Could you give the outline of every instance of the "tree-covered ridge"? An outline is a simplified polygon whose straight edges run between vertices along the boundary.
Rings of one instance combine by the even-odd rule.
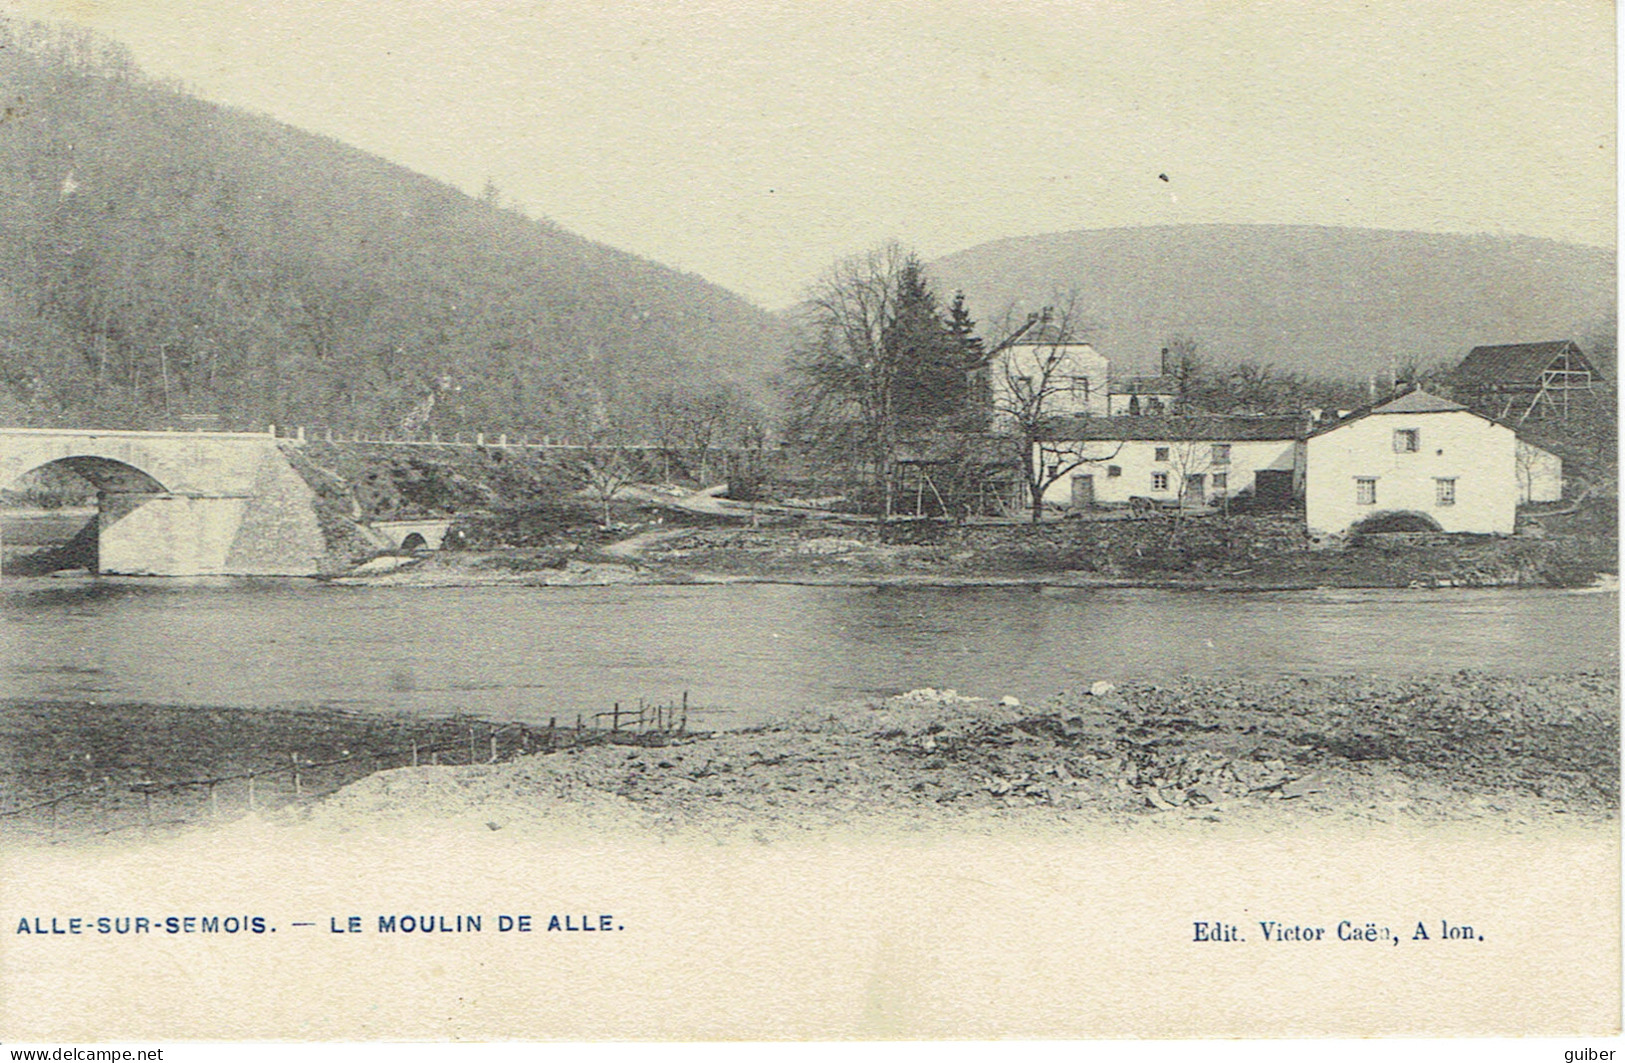
[[[1114,363],[1114,373],[1157,373],[1159,351],[1175,333],[1198,337],[1210,363],[1250,363],[1311,377],[1370,378],[1410,364],[1458,363],[1474,345],[1573,338],[1589,353],[1614,343],[1616,257],[1614,251],[1522,236],[1444,234],[1302,225],[1226,225],[1212,224],[1086,230],[1001,239],[951,254],[929,264],[943,290],[963,290],[985,316],[1011,305],[1024,315],[1054,301],[1054,291],[1078,291],[1080,319],[1092,323],[1089,340]]]
[[[251,114],[209,104],[140,75],[121,47],[88,34],[0,19],[0,417],[15,423],[157,427],[212,413],[230,427],[292,422],[382,432],[408,421],[421,431],[513,430],[581,437],[612,421],[634,420],[650,394],[679,385],[703,392],[758,389],[785,346],[776,319],[721,288],[503,208],[496,193],[478,199],[352,148]]]

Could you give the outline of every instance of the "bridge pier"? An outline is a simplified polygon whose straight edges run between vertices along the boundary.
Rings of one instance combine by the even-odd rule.
[[[178,576],[227,573],[228,558],[248,501],[244,498],[214,498],[159,494],[124,494],[104,492],[99,496],[98,571],[113,574]]]

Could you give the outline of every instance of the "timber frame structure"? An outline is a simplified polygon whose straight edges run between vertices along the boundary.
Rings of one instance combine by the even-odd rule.
[[[1455,371],[1455,395],[1481,413],[1514,425],[1533,420],[1566,420],[1580,404],[1594,400],[1600,375],[1581,349],[1571,340],[1536,343],[1474,347]]]

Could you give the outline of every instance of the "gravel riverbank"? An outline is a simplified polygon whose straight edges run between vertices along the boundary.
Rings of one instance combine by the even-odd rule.
[[[71,793],[72,799],[0,820],[7,836],[64,839],[121,831],[186,828],[257,812],[339,829],[363,829],[393,821],[465,821],[479,828],[549,831],[568,823],[600,829],[766,835],[902,824],[908,829],[974,830],[980,824],[1129,827],[1183,823],[1429,825],[1473,820],[1514,830],[1613,820],[1619,812],[1619,673],[1514,678],[1465,673],[1414,679],[1341,678],[1186,680],[1073,693],[1036,706],[964,698],[951,691],[917,690],[898,697],[791,713],[763,726],[704,734],[551,732],[462,717],[433,719],[330,711],[11,703],[0,739],[5,811]],[[166,787],[173,782],[224,777],[218,787]],[[259,772],[257,799],[245,776]]]
[[[964,699],[951,692],[921,691],[882,701],[796,714],[768,726],[688,738],[653,747],[600,746],[469,768],[389,771],[352,784],[308,810],[314,822],[344,828],[395,818],[461,818],[494,830],[570,822],[661,831],[746,831],[756,835],[841,829],[871,821],[953,829],[985,821],[1126,826],[1182,822],[1350,822],[1427,825],[1479,819],[1517,829],[1612,819],[1619,808],[1619,690],[1617,673],[1512,679],[1465,673],[1417,680],[1327,679],[1189,681],[1076,694],[1037,708]]]

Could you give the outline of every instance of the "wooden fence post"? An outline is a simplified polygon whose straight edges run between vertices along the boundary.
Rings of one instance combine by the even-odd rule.
[[[414,742],[413,741],[411,751],[411,763],[414,768],[419,766],[419,750],[418,743]]]
[[[302,796],[302,780],[299,770],[297,753],[290,753],[290,757],[292,766],[292,775],[295,793],[296,797]]]
[[[498,759],[498,740],[496,731],[494,729],[490,736],[491,756],[490,763],[496,763]]]

